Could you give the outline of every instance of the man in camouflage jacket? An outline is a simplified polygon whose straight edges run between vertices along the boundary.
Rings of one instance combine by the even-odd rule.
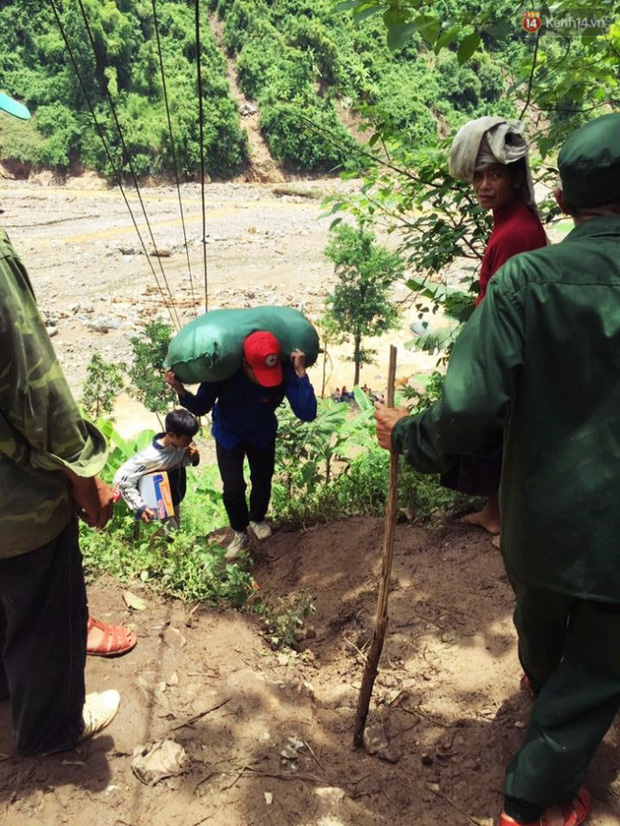
[[[84,678],[88,610],[78,537],[77,515],[93,527],[103,528],[113,512],[111,489],[95,476],[105,465],[107,451],[104,437],[81,416],[69,390],[38,311],[30,281],[5,232],[0,232],[0,699],[11,699],[14,743],[18,754],[34,755],[71,749],[84,733],[92,733],[92,720],[86,713]],[[24,117],[12,99],[0,94],[0,109]]]

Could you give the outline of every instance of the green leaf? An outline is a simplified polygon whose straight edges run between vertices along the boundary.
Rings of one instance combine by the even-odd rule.
[[[407,12],[399,8],[389,6],[383,13],[383,19],[384,25],[388,28],[407,22],[408,16]]]
[[[484,25],[481,29],[489,36],[499,40],[508,37],[513,37],[515,34],[515,24],[508,15],[506,18]]]
[[[354,18],[356,23],[358,24],[362,22],[368,18],[380,12],[380,7],[371,7],[362,10],[358,13],[354,13]]]
[[[442,49],[446,47],[455,41],[460,31],[459,26],[451,26],[436,39],[435,46],[435,52],[438,53]]]
[[[426,41],[433,47],[439,37],[441,29],[441,21],[434,16],[428,15],[421,15],[416,19],[417,28]]]
[[[341,2],[336,3],[333,9],[334,12],[338,13],[350,10],[365,5],[365,0],[341,0]]]
[[[353,391],[355,400],[361,412],[366,412],[370,410],[374,410],[374,406],[373,403],[366,393],[358,386],[354,386]]]
[[[408,43],[417,29],[415,22],[408,22],[410,23],[397,24],[390,27],[387,34],[387,41],[388,47],[392,52],[403,47]]]
[[[480,35],[475,32],[465,37],[459,46],[457,57],[459,64],[462,65],[468,61],[474,53],[480,44],[481,40]]]

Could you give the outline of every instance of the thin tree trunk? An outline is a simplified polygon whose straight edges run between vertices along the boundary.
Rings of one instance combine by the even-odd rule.
[[[327,350],[327,343],[325,342],[323,353],[323,361],[322,378],[321,399],[325,398],[326,374]]]
[[[360,356],[361,340],[361,336],[356,335],[354,339],[354,361],[355,365],[354,386],[359,385],[360,369]]]

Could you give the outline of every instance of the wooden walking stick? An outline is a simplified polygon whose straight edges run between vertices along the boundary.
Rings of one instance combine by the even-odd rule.
[[[384,641],[388,619],[388,598],[392,564],[394,531],[397,509],[397,491],[399,455],[391,451],[389,492],[386,508],[385,528],[382,555],[382,567],[375,625],[365,665],[356,714],[353,744],[356,748],[363,746],[363,736],[372,692]],[[397,348],[391,345],[387,394],[387,406],[393,407]]]

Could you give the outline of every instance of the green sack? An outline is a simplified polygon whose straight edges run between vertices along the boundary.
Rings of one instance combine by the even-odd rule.
[[[305,352],[308,366],[315,364],[319,350],[319,340],[317,332],[311,323],[298,311],[288,307],[264,306],[244,309],[223,309],[209,311],[186,325],[172,338],[164,366],[172,368],[176,376],[184,383],[193,384],[204,382],[220,381],[230,377],[242,367],[243,343],[246,337],[256,331],[269,331],[280,341],[283,362],[287,362],[292,351],[298,349]]]

